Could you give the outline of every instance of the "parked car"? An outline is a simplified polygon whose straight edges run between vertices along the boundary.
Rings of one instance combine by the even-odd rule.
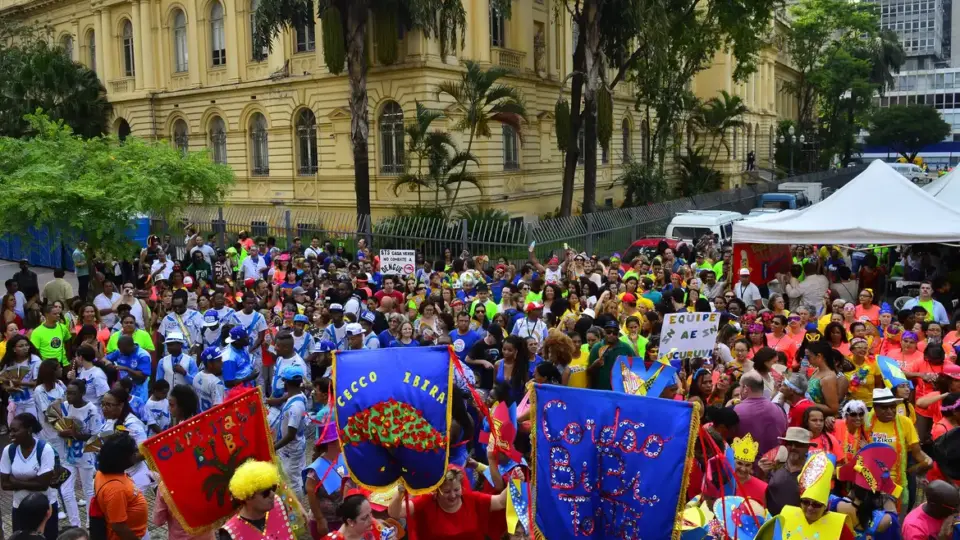
[[[693,210],[676,214],[667,227],[665,236],[690,242],[694,242],[706,235],[717,235],[720,244],[729,244],[732,240],[732,226],[733,222],[741,220],[745,217],[738,212],[718,210]]]
[[[623,252],[622,260],[629,264],[629,262],[639,255],[644,255],[651,260],[656,254],[658,245],[661,241],[665,241],[670,249],[675,250],[681,242],[677,239],[661,237],[646,237],[635,241]]]

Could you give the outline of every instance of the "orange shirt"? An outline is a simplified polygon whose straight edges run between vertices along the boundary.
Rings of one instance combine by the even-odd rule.
[[[890,350],[885,354],[881,352],[881,355],[887,356],[897,361],[901,369],[909,371],[906,366],[913,362],[923,361],[923,353],[918,350],[913,351],[913,353],[906,355],[902,352],[902,349],[898,347]]]
[[[870,308],[865,308],[861,305],[857,304],[855,311],[855,319],[859,321],[865,317],[869,322],[875,326],[879,324],[880,307],[876,305],[871,305]]]
[[[125,523],[137,537],[142,537],[147,533],[148,517],[148,508],[146,500],[142,492],[125,473],[106,475],[97,471],[94,486],[97,502],[105,518],[108,531],[108,540],[120,540],[119,536],[110,528],[110,523]]]
[[[938,374],[943,372],[945,367],[955,365],[952,361],[946,360],[943,365],[932,365],[922,357],[918,360],[913,360],[906,365],[904,371],[923,374],[932,373]],[[916,386],[915,395],[917,400],[935,391],[934,385],[920,378],[914,381]],[[930,408],[924,408],[916,407],[916,414],[933,419],[934,415]]]
[[[787,356],[788,363],[794,360],[798,349],[798,343],[788,334],[784,333],[784,335],[779,339],[772,334],[774,333],[769,333],[767,336],[767,341],[769,346],[779,352],[783,352]]]

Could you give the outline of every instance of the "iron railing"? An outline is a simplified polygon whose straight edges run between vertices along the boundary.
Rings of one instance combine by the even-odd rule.
[[[186,224],[192,224],[204,235],[215,234],[214,242],[221,247],[234,242],[241,230],[253,237],[273,237],[278,247],[285,250],[298,236],[306,247],[313,237],[342,246],[350,253],[355,253],[358,231],[366,231],[373,249],[415,249],[428,260],[439,260],[447,249],[455,257],[465,250],[475,255],[486,254],[493,261],[500,258],[514,262],[526,261],[528,245],[536,241],[535,252],[542,260],[567,246],[578,251],[605,256],[625,250],[638,238],[663,235],[672,217],[679,212],[694,210],[730,210],[745,213],[754,208],[760,195],[776,190],[782,181],[822,183],[826,195],[844,185],[864,169],[858,167],[817,172],[771,182],[762,181],[740,188],[697,195],[639,207],[612,209],[591,214],[523,222],[507,221],[448,220],[427,217],[395,216],[372,219],[368,215],[307,209],[261,208],[235,206],[190,208],[173,224],[159,217],[152,220],[151,231],[157,235],[170,234],[172,243],[182,251],[184,239],[182,232]]]

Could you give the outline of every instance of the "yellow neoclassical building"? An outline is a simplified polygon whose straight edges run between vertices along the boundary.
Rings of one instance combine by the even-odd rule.
[[[332,75],[324,65],[319,23],[282,32],[265,60],[254,60],[251,21],[259,0],[0,0],[0,17],[54,27],[54,37],[74,59],[98,72],[114,108],[111,128],[116,135],[163,139],[185,150],[209,149],[213,158],[232,167],[238,180],[227,201],[236,205],[311,207],[345,211],[355,208],[347,77]],[[368,80],[370,123],[371,205],[376,216],[391,213],[397,203],[416,201],[415,193],[394,194],[391,185],[403,167],[403,125],[414,117],[416,100],[448,114],[434,125],[451,131],[460,112],[435,91],[439,81],[458,79],[463,59],[514,69],[508,82],[522,90],[529,116],[521,137],[506,127],[474,143],[483,191],[465,185],[458,204],[495,206],[519,218],[530,219],[559,207],[563,158],[556,146],[553,113],[561,82],[572,69],[573,29],[569,21],[556,18],[555,0],[514,0],[512,17],[507,20],[491,11],[488,0],[464,0],[468,15],[465,46],[444,58],[437,43],[412,30],[402,35],[398,63],[388,66],[377,65],[374,53]],[[781,83],[794,73],[773,40],[761,58],[758,72],[742,85],[733,83],[731,56],[719,53],[715,64],[692,83],[693,90],[705,100],[723,89],[742,96],[750,109],[748,131],[732,136],[735,152],[723,167],[728,174],[742,170],[747,151],[755,149],[761,167],[770,160],[770,133],[778,118],[789,117],[793,110],[782,100]],[[614,137],[598,168],[598,205],[618,203],[623,193],[613,183],[626,156],[640,152],[646,122],[634,108],[633,88],[621,83],[614,97]],[[735,185],[744,179],[734,173],[728,180]],[[465,137],[453,132],[461,146]],[[576,180],[580,191],[582,172]]]

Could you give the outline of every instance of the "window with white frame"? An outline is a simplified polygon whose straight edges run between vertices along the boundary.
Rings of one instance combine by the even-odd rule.
[[[381,147],[381,172],[391,174],[402,173],[405,169],[404,146],[404,129],[402,108],[395,101],[390,101],[384,107],[380,115],[379,124]]]
[[[131,77],[135,76],[134,44],[133,29],[132,24],[129,20],[125,20],[122,29],[122,42],[123,62],[124,76]]]
[[[177,9],[174,14],[173,19],[173,37],[174,59],[174,71],[178,73],[183,73],[188,71],[188,47],[186,21],[185,13],[181,10]]]
[[[226,64],[225,30],[224,29],[224,10],[221,3],[215,1],[211,7],[211,58],[213,66],[222,66]]]
[[[298,170],[298,174],[303,176],[316,174],[318,169],[317,128],[316,117],[310,109],[304,109],[298,115],[296,121],[296,127]]]
[[[316,47],[315,28],[313,22],[303,24],[299,24],[294,26],[296,52],[298,53],[315,51]]]

